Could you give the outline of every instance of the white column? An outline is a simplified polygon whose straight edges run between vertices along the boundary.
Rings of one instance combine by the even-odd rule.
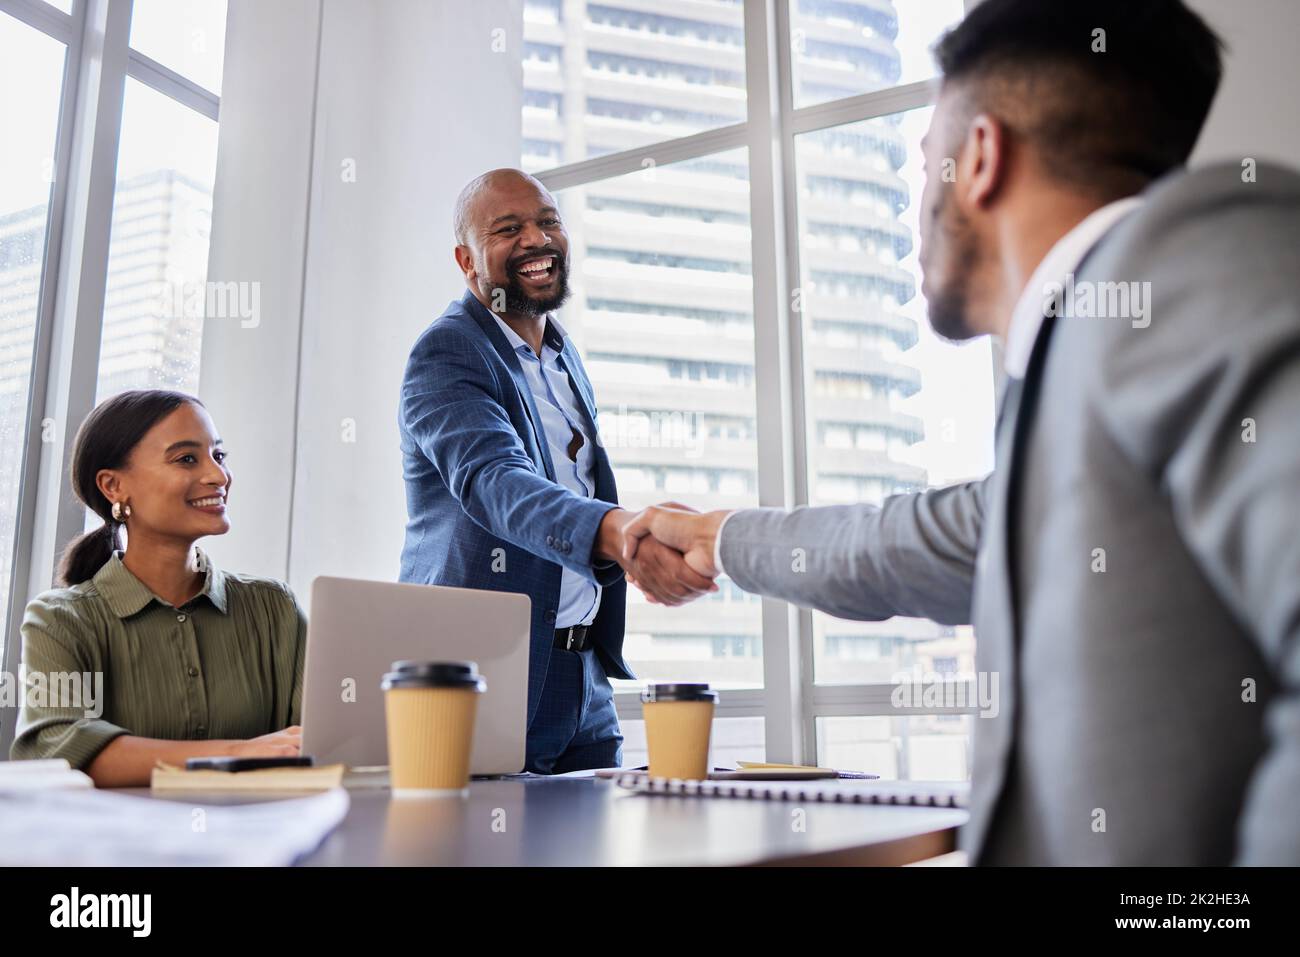
[[[522,97],[522,0],[451,4],[406,0],[300,0],[274,4],[232,0],[209,279],[220,281],[262,280],[260,325],[253,330],[222,320],[205,328],[201,392],[233,454],[232,532],[208,547],[224,568],[285,578],[305,602],[312,579],[321,574],[395,580],[406,518],[397,429],[398,395],[406,358],[417,335],[465,288],[453,258],[451,211],[456,195],[469,179],[488,168],[519,165]]]
[[[229,6],[212,226],[207,277],[210,282],[257,283],[259,311],[253,320],[209,319],[204,322],[199,392],[232,456],[231,533],[201,543],[224,568],[283,579],[287,577],[295,447],[298,363],[312,165],[321,0],[231,0]]]

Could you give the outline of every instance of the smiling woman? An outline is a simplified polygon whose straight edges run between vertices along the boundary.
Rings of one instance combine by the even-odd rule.
[[[64,587],[43,593],[28,605],[22,626],[25,684],[51,686],[52,676],[95,674],[103,690],[94,702],[52,700],[49,695],[26,694],[12,751],[13,758],[62,758],[87,771],[99,786],[146,785],[155,762],[179,763],[196,756],[297,756],[305,619],[292,593],[283,583],[221,572],[194,544],[198,539],[230,530],[226,509],[232,481],[225,450],[205,407],[193,396],[161,389],[123,392],[96,407],[80,427],[73,452],[72,479],[75,495],[104,522],[76,539],[66,549],[60,574]],[[125,551],[118,536],[126,530]]]
[[[60,577],[66,585],[76,585],[94,576],[119,546],[118,530],[126,527],[131,516],[129,535],[141,538],[140,547],[132,550],[129,565],[136,566],[148,556],[183,543],[185,554],[199,537],[229,531],[224,504],[231,481],[220,439],[212,434],[212,423],[198,400],[174,391],[142,390],[123,393],[99,405],[87,418],[78,433],[72,466],[74,490],[81,501],[104,521],[103,525],[71,542],[65,552]],[[157,569],[155,577],[173,579],[162,586],[183,590],[189,586],[181,563],[171,570]],[[210,468],[196,469],[201,457],[210,458]],[[189,511],[202,502],[199,516]]]

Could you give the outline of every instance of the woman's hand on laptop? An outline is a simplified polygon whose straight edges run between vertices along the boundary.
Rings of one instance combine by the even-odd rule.
[[[302,731],[300,726],[291,726],[282,730],[246,740],[232,742],[228,754],[233,757],[273,757],[298,756],[301,751],[301,735]]]

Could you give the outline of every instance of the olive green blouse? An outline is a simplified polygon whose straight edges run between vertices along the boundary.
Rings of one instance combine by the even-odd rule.
[[[222,572],[200,551],[200,568],[207,575],[201,593],[179,608],[164,602],[127,569],[118,551],[88,582],[42,593],[28,605],[21,628],[24,692],[12,758],[66,758],[73,767],[84,769],[111,740],[123,734],[170,740],[248,739],[300,723],[301,691],[307,622],[292,592],[281,582]],[[69,673],[81,674],[80,700],[69,693]],[[102,700],[93,701],[95,674],[102,675]]]

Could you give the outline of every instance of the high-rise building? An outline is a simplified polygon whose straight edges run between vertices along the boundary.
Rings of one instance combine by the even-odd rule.
[[[98,397],[103,398],[130,388],[163,387],[192,392],[197,390],[202,314],[196,290],[205,277],[211,209],[211,186],[197,183],[175,170],[156,170],[120,182],[116,189],[106,285],[104,330],[100,351]],[[46,207],[42,205],[0,216],[0,404],[26,396],[35,303],[40,277],[39,252],[45,240]],[[4,407],[3,415],[16,414],[20,420],[26,411]]]
[[[195,295],[206,274],[212,186],[195,182],[177,171],[164,169],[145,173],[117,183],[110,243],[97,394],[99,400],[131,388],[173,388],[192,393],[197,391],[202,325],[201,305]],[[42,205],[0,216],[0,421],[21,427],[25,421],[42,247],[45,241],[46,207]],[[13,541],[23,445],[16,442],[0,442],[0,523],[0,540]],[[0,550],[0,594],[8,594],[10,550]]]
[[[747,155],[742,149],[663,166],[650,157],[639,172],[593,182],[559,193],[572,256],[571,298],[561,315],[584,355],[601,411],[603,439],[612,456],[623,501],[634,506],[675,499],[702,510],[757,505],[754,350]],[[801,275],[793,305],[802,319],[808,400],[809,490],[815,505],[870,501],[928,485],[927,471],[907,451],[925,438],[924,422],[907,408],[924,385],[921,369],[908,357],[918,340],[916,310],[901,308],[919,295],[914,270],[903,267],[916,239],[902,218],[916,198],[901,173],[909,155],[900,115],[800,135],[796,147]],[[523,166],[533,172],[746,121],[745,55],[742,0],[525,0]],[[679,609],[630,600],[626,653],[643,679],[698,676],[724,687],[762,685],[759,601],[725,582],[721,592]],[[891,0],[791,0],[796,107],[892,86],[901,80],[897,14]],[[871,624],[817,616],[815,631],[817,680],[832,683],[882,683],[912,664],[949,673],[974,671],[970,631],[906,618]],[[960,759],[948,774],[965,773]]]
[[[203,313],[203,282],[206,275],[212,198],[212,184],[201,184],[174,170],[155,170],[119,182],[115,198],[105,302],[104,330],[100,349],[98,397],[102,399],[130,388],[170,388],[192,393],[197,392]]]

